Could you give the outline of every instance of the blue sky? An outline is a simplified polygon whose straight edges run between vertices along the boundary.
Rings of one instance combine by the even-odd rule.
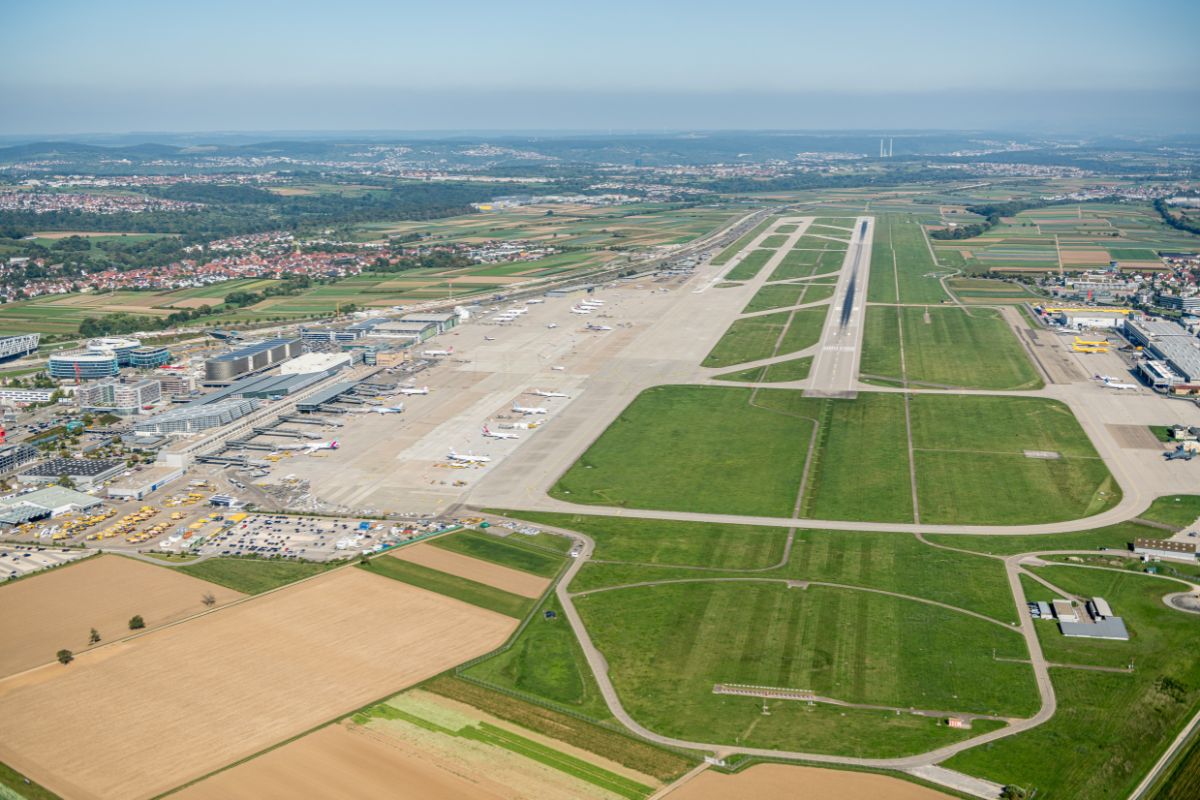
[[[966,3],[696,2],[528,0],[431,2],[255,2],[53,2],[0,1],[0,47],[6,67],[0,72],[0,133],[158,130],[543,128],[959,127],[1087,127],[1108,120],[1115,129],[1195,129],[1200,88],[1200,59],[1193,39],[1200,26],[1200,4],[1179,1]]]

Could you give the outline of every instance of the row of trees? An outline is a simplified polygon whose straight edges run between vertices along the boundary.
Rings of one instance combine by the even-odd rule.
[[[1002,217],[1014,216],[1020,212],[1049,205],[1047,202],[1038,200],[1022,200],[1000,203],[985,204],[966,206],[967,211],[985,218],[983,222],[957,226],[945,229],[932,231],[929,234],[930,238],[942,240],[955,240],[971,238],[981,235],[999,223]]]
[[[1155,209],[1161,216],[1165,224],[1175,229],[1193,234],[1200,235],[1200,225],[1195,222],[1184,213],[1174,214],[1167,205],[1164,200],[1160,199],[1154,201],[1153,205]]]

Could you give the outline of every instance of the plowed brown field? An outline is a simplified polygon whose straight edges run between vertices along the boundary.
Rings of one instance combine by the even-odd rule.
[[[752,797],[756,800],[875,800],[950,800],[948,795],[903,780],[876,774],[777,764],[759,764],[733,775],[706,771],[668,795],[668,800],[723,800],[736,797]]]
[[[0,739],[0,760],[62,795],[74,798],[143,798],[161,793],[498,646],[517,624],[514,619],[356,569],[342,569],[151,634],[84,654],[68,667],[54,664],[0,682],[0,713],[6,734]]]

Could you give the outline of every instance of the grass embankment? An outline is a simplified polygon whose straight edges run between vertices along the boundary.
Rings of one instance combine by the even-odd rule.
[[[246,558],[214,558],[196,564],[174,567],[177,571],[247,594],[259,594],[307,578],[344,564],[346,562],[316,562]]]
[[[0,798],[16,797],[25,800],[61,800],[60,796],[23,775],[5,764],[0,763]]]
[[[544,577],[553,577],[563,565],[564,560],[560,552],[548,551],[538,546],[522,542],[519,533],[504,537],[472,531],[460,531],[447,536],[437,537],[428,541],[431,545],[442,549]]]
[[[373,573],[403,582],[509,616],[520,619],[526,616],[532,608],[534,600],[517,595],[483,584],[399,559],[388,555],[373,558],[358,567]]]

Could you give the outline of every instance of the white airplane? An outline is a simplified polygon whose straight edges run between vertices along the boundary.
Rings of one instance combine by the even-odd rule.
[[[1098,380],[1106,383],[1119,380],[1112,376],[1110,376],[1097,374],[1093,376],[1095,380]]]
[[[592,300],[584,300],[579,303],[580,306],[590,308],[598,308],[604,305],[604,301]]]
[[[460,454],[451,449],[446,458],[451,461],[468,464],[483,463],[487,463],[492,460],[490,457],[471,454]]]
[[[545,326],[549,329],[554,329],[558,327],[557,323],[549,323]]]
[[[605,325],[598,325],[593,323],[589,323],[586,327],[587,330],[594,331],[610,331],[614,329],[611,326]]]
[[[322,450],[338,450],[340,446],[338,441],[334,440],[327,442],[317,442],[305,444],[289,445],[284,445],[276,448],[280,450],[301,451],[307,454]]]
[[[1133,390],[1139,388],[1138,384],[1114,381],[1106,381],[1104,384],[1104,388],[1108,388],[1118,390]]]
[[[520,439],[517,434],[498,431],[492,431],[486,424],[483,426],[482,433],[484,437],[496,439]]]
[[[380,406],[371,408],[370,411],[379,414],[395,414],[402,413],[404,409],[402,404],[398,406]]]
[[[563,392],[540,390],[535,389],[526,393],[528,394],[541,397],[552,398],[568,398],[569,396]]]
[[[527,305],[530,305],[543,303],[546,301],[543,299],[530,299],[525,301]]]
[[[436,349],[426,350],[421,354],[425,357],[443,357],[453,355],[454,351],[453,347],[444,350]]]
[[[485,341],[495,341],[497,337],[489,336],[485,336]]]
[[[564,371],[566,367],[560,366],[552,366],[551,369],[555,371]]]
[[[571,313],[583,315],[591,313],[591,309],[578,307],[573,307],[570,309]]]
[[[524,407],[515,402],[512,407],[512,411],[526,415],[543,415],[547,414],[547,410],[542,407]]]
[[[401,394],[406,396],[421,395],[429,395],[429,386],[417,387],[407,386],[409,387],[400,387],[397,391]]]

